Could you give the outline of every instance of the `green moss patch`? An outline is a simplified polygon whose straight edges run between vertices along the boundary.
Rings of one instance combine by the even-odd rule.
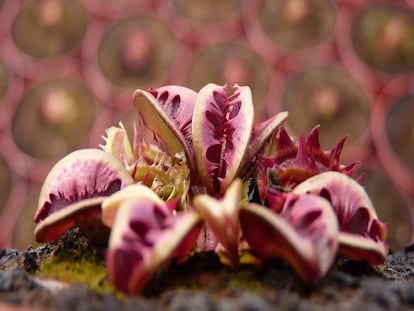
[[[81,284],[90,288],[98,292],[116,292],[116,290],[108,280],[105,266],[104,255],[104,248],[92,247],[85,239],[80,237],[75,232],[75,236],[66,236],[51,255],[40,267],[36,274],[52,279],[71,284]]]

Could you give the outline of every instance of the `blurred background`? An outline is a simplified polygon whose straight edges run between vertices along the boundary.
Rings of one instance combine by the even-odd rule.
[[[349,134],[342,158],[343,163],[362,160],[364,176],[362,182],[372,198],[381,219],[388,223],[390,247],[396,251],[410,243],[413,235],[414,167],[414,0],[367,1],[361,0],[190,0],[0,0],[0,247],[24,248],[36,244],[33,239],[33,221],[40,187],[48,171],[57,160],[73,150],[89,146],[96,147],[103,142],[101,136],[106,128],[122,120],[127,128],[135,117],[131,97],[134,89],[179,84],[198,90],[208,82],[248,85],[252,88],[258,121],[283,110],[289,111],[288,132],[292,135],[308,134],[313,125],[321,124],[320,137],[323,148],[330,149],[345,135]]]

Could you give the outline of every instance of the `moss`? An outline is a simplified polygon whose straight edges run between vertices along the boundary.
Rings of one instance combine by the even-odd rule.
[[[106,293],[111,292],[117,295],[121,295],[108,280],[104,260],[104,249],[90,246],[87,241],[81,239],[81,241],[71,245],[65,243],[56,249],[44,263],[40,267],[36,274],[49,278],[72,284],[81,284],[101,293]]]
[[[251,271],[247,270],[245,271],[239,271],[239,273],[230,279],[229,283],[229,287],[236,287],[240,288],[254,292],[258,291],[262,286],[262,283],[257,278],[257,276]]]
[[[379,264],[381,265],[376,265],[378,266],[374,267],[378,272],[383,273],[386,269],[386,264]]]
[[[215,252],[203,252],[201,253],[196,253],[186,261],[179,264],[173,261],[170,265],[159,271],[151,280],[144,290],[142,294],[147,297],[157,297],[167,291],[174,291],[179,290],[197,292],[215,292],[218,298],[237,289],[255,291],[263,288],[263,284],[260,280],[260,271],[255,266],[249,265],[242,265],[232,268],[220,263],[220,258]]]

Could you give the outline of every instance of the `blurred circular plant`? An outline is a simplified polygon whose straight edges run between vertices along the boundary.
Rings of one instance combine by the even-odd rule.
[[[81,145],[86,141],[87,135],[93,126],[96,110],[94,99],[93,95],[89,91],[83,84],[75,80],[65,79],[51,80],[40,82],[27,92],[20,102],[13,117],[12,128],[12,134],[15,141],[19,148],[27,154],[36,158],[51,159],[61,156],[73,150]]]
[[[269,76],[268,69],[262,59],[246,45],[237,42],[233,42],[209,47],[200,52],[199,56],[194,61],[190,68],[187,80],[189,87],[196,90],[200,89],[210,81],[219,84],[233,85],[237,83],[240,85],[250,85],[253,92],[253,103],[257,106],[263,102],[267,93],[269,85]]]
[[[197,22],[206,23],[211,22],[215,22],[221,20],[225,18],[239,9],[241,5],[242,0],[231,0],[227,1],[217,0],[210,1],[198,0],[193,1],[177,0],[171,0],[171,1],[179,13],[191,20]]]
[[[24,3],[13,22],[12,29],[12,36],[15,43],[21,51],[31,56],[40,58],[51,57],[63,54],[75,48],[82,40],[87,29],[89,21],[89,17],[86,10],[76,0],[31,0]]]
[[[288,122],[289,127],[297,134],[307,133],[313,128],[314,124],[321,124],[320,138],[321,144],[326,147],[330,147],[334,145],[339,138],[343,137],[344,133],[350,133],[348,142],[354,142],[364,134],[368,128],[370,117],[370,105],[366,94],[361,86],[348,74],[340,68],[332,67],[324,67],[305,71],[299,74],[291,81],[286,90],[282,103],[283,109],[288,111],[290,115],[290,120],[300,120],[300,122]]]
[[[22,208],[14,225],[14,229],[11,238],[11,242],[14,248],[21,249],[25,249],[29,245],[33,246],[38,244],[32,234],[28,234],[28,232],[33,232],[35,228],[35,224],[33,221],[33,216],[36,212],[38,199],[40,191],[40,185],[37,183],[29,183],[26,195],[23,204],[24,208]]]
[[[0,216],[5,208],[5,205],[9,197],[10,191],[11,191],[12,179],[12,175],[10,171],[10,169],[7,163],[4,158],[0,156]]]
[[[153,9],[154,3],[156,1],[150,0],[141,0],[137,1],[129,0],[82,0],[82,5],[84,5],[92,14],[104,19],[121,18],[119,17],[125,16],[125,13],[132,12],[136,13],[146,11]]]
[[[414,94],[406,94],[396,100],[388,110],[385,122],[386,133],[386,137],[395,155],[407,170],[414,174],[414,116],[413,112],[414,104]]]
[[[262,30],[269,40],[276,44],[289,49],[298,49],[318,44],[326,40],[333,33],[335,25],[336,13],[335,8],[332,1],[326,0],[265,0],[260,4],[258,19]]]
[[[354,20],[351,27],[351,39],[353,47],[358,56],[365,62],[371,66],[382,71],[393,73],[400,73],[409,72],[414,70],[414,12],[400,6],[392,4],[380,4],[376,3],[368,6],[359,13]]]
[[[376,100],[372,114],[371,126],[373,141],[377,151],[377,155],[383,165],[384,169],[400,188],[412,195],[414,194],[414,164],[413,160],[414,152],[414,118],[413,110],[414,104],[413,85],[413,81],[404,76],[393,80],[384,87]]]
[[[128,88],[132,88],[138,85],[148,85],[160,79],[167,74],[174,61],[177,45],[176,41],[173,34],[167,26],[154,17],[141,15],[118,21],[104,36],[100,44],[98,52],[98,61],[100,69],[105,76],[113,83],[118,86]]]
[[[7,68],[3,60],[0,60],[0,100],[7,92],[8,87],[9,85],[9,73]]]
[[[391,249],[396,250],[401,249],[410,243],[412,235],[412,218],[409,205],[407,199],[402,195],[401,190],[397,188],[394,184],[381,169],[375,168],[366,168],[362,170],[363,176],[361,182],[369,195],[378,213],[380,219],[387,223],[388,231],[387,239]]]
[[[231,38],[237,37],[241,35],[243,27],[241,17],[241,9],[244,1],[239,0],[229,0],[225,1],[215,0],[206,1],[198,0],[193,1],[173,0],[160,1],[158,9],[159,16],[171,25],[176,36],[186,42],[196,45],[209,45],[227,41]]]

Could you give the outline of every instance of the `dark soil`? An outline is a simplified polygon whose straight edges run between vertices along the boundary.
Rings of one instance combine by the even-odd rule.
[[[214,253],[199,253],[180,265],[174,263],[157,274],[141,294],[134,296],[125,296],[115,292],[104,292],[90,288],[81,284],[68,284],[43,277],[39,272],[40,266],[52,256],[68,250],[92,250],[98,263],[102,264],[104,250],[93,248],[75,231],[67,234],[58,241],[35,248],[30,247],[23,251],[8,249],[0,249],[0,310],[4,303],[21,306],[57,310],[170,310],[174,311],[195,310],[199,311],[210,310],[337,310],[412,310],[414,306],[414,245],[388,256],[384,266],[371,267],[364,263],[353,262],[339,257],[334,267],[322,281],[311,285],[304,284],[286,264],[280,261],[268,263],[261,267],[243,266],[233,269],[223,266]]]

